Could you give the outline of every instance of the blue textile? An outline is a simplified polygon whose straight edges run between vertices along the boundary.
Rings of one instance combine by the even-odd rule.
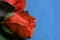
[[[34,16],[36,19],[36,28],[35,28],[33,36],[30,40],[60,40],[60,0],[27,0],[27,4],[26,2],[27,5],[25,10],[28,10],[30,14]]]

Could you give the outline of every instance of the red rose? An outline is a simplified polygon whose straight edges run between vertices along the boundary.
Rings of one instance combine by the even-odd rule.
[[[29,15],[28,12],[23,12],[19,13],[15,12],[17,13],[13,13],[13,15],[6,19],[5,22],[7,25],[7,27],[12,31],[10,32],[16,33],[21,37],[25,38],[29,38],[32,37],[33,32],[35,27],[35,18],[34,17]]]
[[[8,3],[14,7],[15,7],[15,10],[19,10],[20,8],[20,11],[23,11],[26,5],[26,0],[3,0]]]
[[[3,0],[3,1],[0,1],[0,5],[3,7],[4,6],[4,8],[2,8],[4,10],[4,9],[8,11],[8,8],[11,11],[11,9],[13,10],[14,9],[14,11],[17,11],[20,10],[20,11],[23,11],[26,5],[26,0]],[[2,3],[2,4],[1,3]],[[3,5],[3,6],[2,6]],[[4,5],[5,5],[5,6]],[[7,6],[8,5],[8,6]],[[11,8],[10,8],[11,7]],[[6,9],[5,8],[6,8]]]

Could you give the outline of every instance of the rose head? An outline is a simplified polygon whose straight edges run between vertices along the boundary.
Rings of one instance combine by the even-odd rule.
[[[35,18],[34,17],[29,15],[28,12],[23,12],[25,11],[21,12],[20,14],[16,12],[15,13],[14,12],[12,16],[8,17],[5,21],[5,22],[7,26],[11,31],[12,32],[17,34],[21,37],[25,38],[29,38],[32,37],[33,32],[35,27]]]
[[[23,11],[25,7],[26,3],[26,0],[2,0],[4,1],[0,1],[0,8],[4,10],[12,12],[10,11],[19,11],[17,10]]]

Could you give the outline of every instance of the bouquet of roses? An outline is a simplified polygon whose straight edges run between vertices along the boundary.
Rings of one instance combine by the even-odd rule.
[[[24,0],[2,0],[4,1],[0,1],[0,8],[5,11],[9,13],[7,14],[5,14],[2,22],[4,24],[2,25],[4,30],[9,33],[12,34],[16,34],[20,36],[18,37],[21,37],[25,39],[26,38],[31,38],[36,24],[35,23],[35,18],[33,16],[29,15],[28,11],[24,11],[25,5],[26,5],[26,1]],[[4,6],[3,7],[3,5],[4,5]],[[7,31],[7,29],[8,29],[8,30]]]

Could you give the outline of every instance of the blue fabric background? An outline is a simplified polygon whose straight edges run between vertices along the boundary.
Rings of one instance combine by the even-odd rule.
[[[27,5],[25,10],[28,10],[30,14],[34,16],[36,19],[36,28],[35,28],[33,36],[30,40],[60,40],[60,0],[27,0],[27,4],[26,2]]]

